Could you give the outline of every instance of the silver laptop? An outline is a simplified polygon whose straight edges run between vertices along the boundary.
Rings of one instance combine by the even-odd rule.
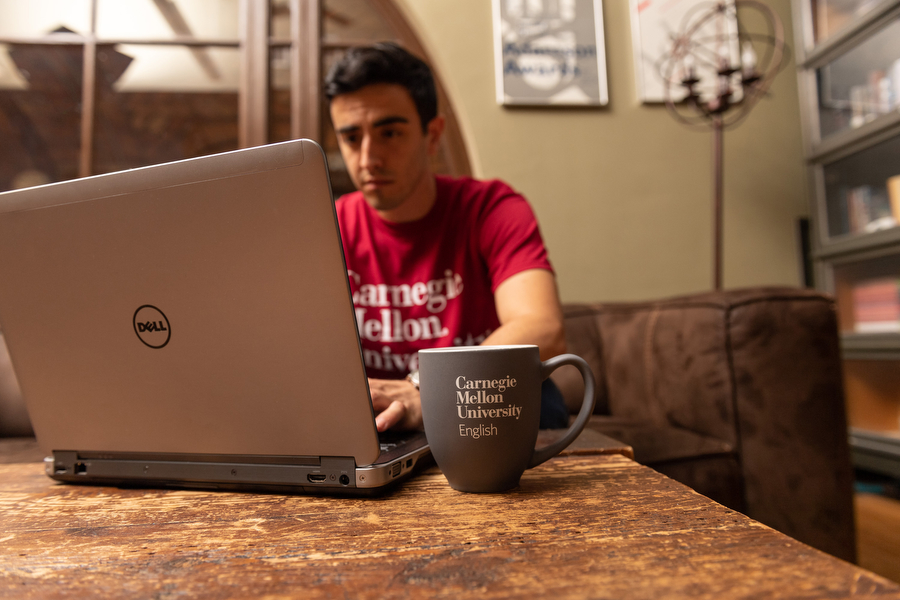
[[[44,462],[49,477],[69,483],[353,493],[372,492],[406,477],[430,454],[422,433],[409,440],[378,440],[324,155],[320,147],[310,140],[298,140],[0,194],[0,321],[40,446],[50,455]]]

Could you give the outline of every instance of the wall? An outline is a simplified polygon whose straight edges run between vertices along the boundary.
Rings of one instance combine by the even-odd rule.
[[[480,177],[505,179],[529,198],[537,214],[557,273],[563,301],[608,301],[646,299],[711,289],[712,283],[711,249],[712,133],[691,131],[676,123],[662,106],[641,106],[636,97],[628,0],[604,0],[604,12],[610,105],[604,109],[506,108],[495,104],[491,0],[394,0],[418,32],[443,79],[461,122],[475,172]],[[807,212],[807,183],[803,164],[796,77],[792,64],[778,75],[770,93],[739,128],[725,134],[724,286],[728,288],[769,284],[800,285],[797,219]],[[769,0],[782,18],[792,47],[789,0]]]

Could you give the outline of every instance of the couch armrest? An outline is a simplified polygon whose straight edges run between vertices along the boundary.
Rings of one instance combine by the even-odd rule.
[[[802,296],[795,293],[775,293],[748,299],[731,307],[729,313],[729,338],[734,402],[748,507],[753,517],[782,531],[802,531],[802,541],[851,561],[855,558],[855,540],[853,524],[853,474],[850,457],[836,312],[832,298],[825,296]]]

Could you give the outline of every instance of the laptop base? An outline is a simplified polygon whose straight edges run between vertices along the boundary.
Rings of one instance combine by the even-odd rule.
[[[432,464],[430,451],[422,433],[408,445],[387,452],[373,465],[357,467],[352,457],[221,456],[215,455],[153,454],[57,451],[44,459],[45,473],[54,480],[69,484],[110,486],[128,488],[168,488],[304,494],[375,495]]]

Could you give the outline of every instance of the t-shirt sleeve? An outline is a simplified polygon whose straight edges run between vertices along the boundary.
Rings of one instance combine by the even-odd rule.
[[[489,196],[483,207],[483,211],[478,220],[480,225],[478,238],[479,250],[485,261],[490,278],[492,293],[504,281],[513,275],[526,270],[537,268],[553,271],[534,213],[525,198],[501,182],[492,182],[487,190]]]

